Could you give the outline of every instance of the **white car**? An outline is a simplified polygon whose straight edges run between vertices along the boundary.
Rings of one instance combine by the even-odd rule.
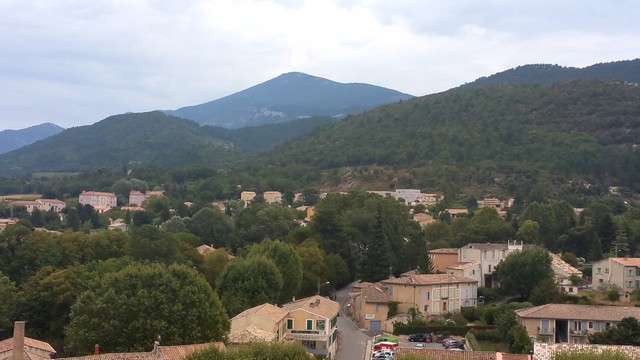
[[[415,346],[416,349],[424,349],[425,347],[423,343],[416,343]]]

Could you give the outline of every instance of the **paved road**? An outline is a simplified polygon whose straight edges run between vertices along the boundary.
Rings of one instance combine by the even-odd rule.
[[[340,332],[338,345],[337,356],[336,356],[338,360],[362,360],[364,359],[367,342],[371,338],[362,332],[351,320],[347,318],[341,310],[340,316],[338,318],[337,327]],[[351,285],[349,285],[344,288],[336,292],[336,301],[338,301],[343,309],[348,297],[348,293],[351,289]]]

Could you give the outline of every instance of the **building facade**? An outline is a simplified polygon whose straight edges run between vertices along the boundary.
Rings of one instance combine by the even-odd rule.
[[[616,257],[606,259],[593,263],[592,268],[592,287],[595,289],[607,288],[614,285],[619,287],[621,291],[630,292],[640,288],[640,258],[622,258]]]
[[[458,263],[458,248],[441,248],[439,249],[433,249],[428,251],[428,255],[431,261],[431,263],[435,272],[446,272],[448,267]]]
[[[495,287],[491,278],[496,266],[508,256],[511,252],[523,249],[523,244],[513,241],[506,244],[484,243],[470,243],[459,249],[459,255],[458,262],[462,263],[473,262],[479,262],[480,266],[480,275],[481,281],[478,286],[489,288]]]
[[[109,208],[117,206],[117,196],[113,193],[102,192],[92,191],[82,191],[79,197],[79,203],[85,205],[91,205],[94,207],[107,207]]]

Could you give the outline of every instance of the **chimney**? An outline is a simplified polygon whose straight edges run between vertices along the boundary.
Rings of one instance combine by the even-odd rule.
[[[99,344],[95,344],[94,347],[94,355],[99,355],[100,353],[100,348]]]
[[[16,321],[14,324],[13,348],[12,351],[12,360],[24,360],[24,339],[25,321]]]

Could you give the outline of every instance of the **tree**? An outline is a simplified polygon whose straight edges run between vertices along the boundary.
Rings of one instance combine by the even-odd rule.
[[[377,214],[373,230],[373,235],[368,239],[361,264],[361,278],[363,281],[376,282],[388,277],[391,270],[391,262],[389,255],[391,250],[388,238],[384,230],[384,224],[380,209]]]
[[[560,299],[561,294],[557,284],[552,277],[547,277],[538,283],[531,291],[529,297],[529,301],[534,305],[541,305],[555,302]]]
[[[520,354],[530,354],[533,350],[533,345],[531,340],[528,335],[527,330],[524,326],[520,324],[515,324],[509,331],[507,335],[509,349],[511,353]]]
[[[303,278],[299,294],[302,296],[308,296],[316,294],[317,290],[317,284],[328,282],[329,270],[325,261],[325,255],[324,251],[320,249],[317,243],[311,239],[307,239],[297,246],[296,250],[302,262]]]
[[[329,280],[334,288],[340,288],[348,284],[352,280],[352,276],[346,263],[338,254],[333,253],[326,255],[325,260],[326,265],[330,272],[329,275]]]
[[[201,266],[200,267],[200,271],[205,277],[211,286],[215,288],[218,280],[223,272],[225,267],[230,260],[229,253],[225,249],[221,248],[209,253],[205,255]]]
[[[17,311],[17,306],[19,302],[19,294],[14,282],[13,282],[6,276],[0,272],[0,299],[2,299],[0,302],[0,335],[2,331],[12,327]]]
[[[265,303],[276,303],[279,299],[281,289],[283,285],[282,275],[273,261],[264,257],[256,257],[246,260],[241,258],[237,258],[227,264],[217,284],[217,291],[226,307],[229,315],[234,316],[247,309]]]
[[[176,260],[178,253],[178,242],[173,239],[170,233],[165,232],[152,225],[145,225],[130,229],[130,237],[125,246],[125,253],[137,260],[150,260],[161,261],[167,263],[171,263]]]
[[[516,239],[522,241],[523,243],[540,245],[540,235],[539,233],[540,227],[538,223],[534,221],[530,220],[525,220],[520,226],[518,230],[516,235]]]
[[[77,210],[74,208],[69,208],[65,218],[66,222],[66,227],[72,230],[73,231],[79,231],[80,227],[80,219],[78,215]]]
[[[170,345],[224,340],[225,335],[229,328],[229,321],[222,304],[205,279],[195,271],[184,265],[173,265],[167,266],[156,264],[134,264],[115,272],[106,274],[101,280],[91,284],[90,288],[81,294],[71,309],[71,321],[66,330],[68,345],[64,350],[77,354],[89,354],[97,342],[105,352],[149,351],[152,346],[151,340],[161,335],[163,344]]]
[[[519,296],[522,298],[527,298],[534,287],[539,283],[549,277],[553,277],[553,272],[551,266],[551,257],[546,249],[538,247],[531,248],[520,251],[516,251],[508,255],[506,259],[497,266],[495,272],[496,276],[501,283],[503,289],[506,293]]]
[[[230,236],[234,229],[233,220],[225,214],[218,208],[210,208],[206,207],[201,209],[191,217],[191,223],[189,227],[190,231],[201,238],[201,242],[205,244],[210,244],[215,247],[230,247]]]
[[[278,268],[283,279],[283,285],[280,294],[279,302],[283,303],[287,302],[298,293],[301,285],[303,276],[302,263],[294,247],[281,241],[273,240],[267,238],[258,244],[251,246],[247,259],[257,256],[263,256],[273,261]]]
[[[183,232],[187,231],[187,228],[183,219],[179,216],[174,216],[169,219],[163,222],[160,226],[161,229],[168,232],[177,233]]]
[[[133,211],[131,218],[131,220],[134,226],[139,227],[144,225],[148,225],[153,224],[153,219],[154,221],[155,216],[153,213],[143,210],[139,210],[137,211]]]
[[[593,332],[588,335],[589,343],[597,344],[616,345],[625,345],[640,346],[640,324],[636,318],[632,317],[628,317],[622,319],[619,323],[604,330],[599,332]]]

